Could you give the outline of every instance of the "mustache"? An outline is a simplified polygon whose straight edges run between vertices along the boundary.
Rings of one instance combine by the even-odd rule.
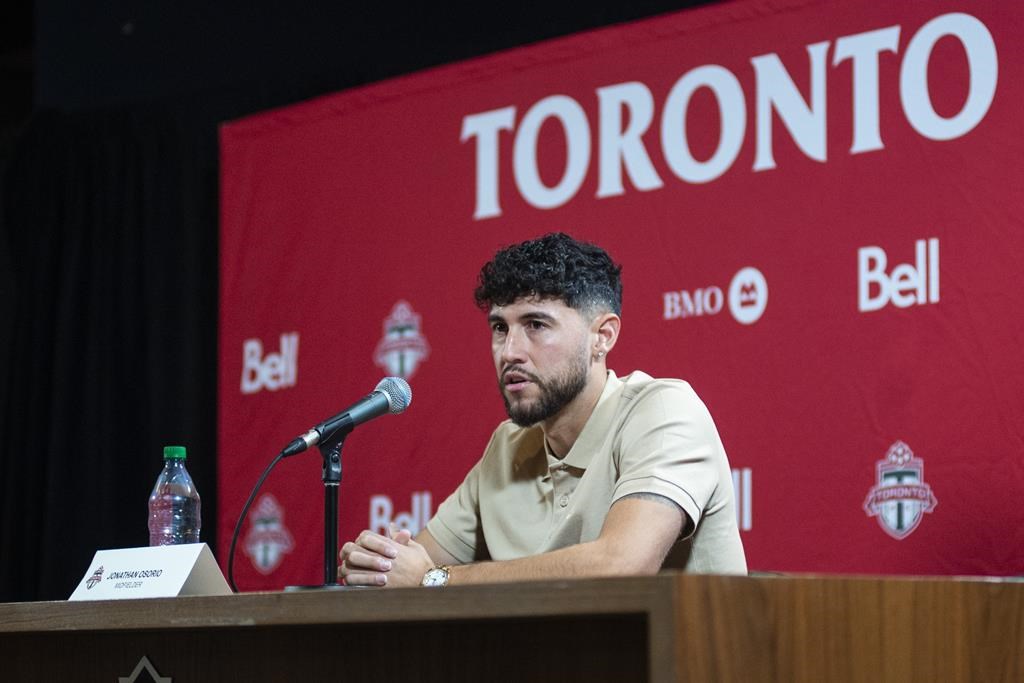
[[[526,377],[532,382],[537,384],[541,384],[540,377],[525,370],[521,366],[515,365],[510,365],[503,368],[500,375],[502,385],[503,385],[507,376],[512,373]]]

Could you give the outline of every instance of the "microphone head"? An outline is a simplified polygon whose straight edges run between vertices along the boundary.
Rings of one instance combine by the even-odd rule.
[[[376,386],[375,391],[381,392],[388,400],[390,414],[399,414],[405,411],[411,403],[412,397],[411,387],[404,378],[397,377],[385,377]]]

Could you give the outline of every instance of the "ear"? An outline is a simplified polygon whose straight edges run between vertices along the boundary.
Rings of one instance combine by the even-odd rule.
[[[591,330],[594,336],[593,356],[598,359],[603,359],[613,348],[617,340],[621,325],[621,318],[613,312],[607,312],[597,316],[592,323]]]

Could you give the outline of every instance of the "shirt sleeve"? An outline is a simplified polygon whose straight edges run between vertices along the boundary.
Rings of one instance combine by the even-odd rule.
[[[479,500],[480,481],[483,458],[470,469],[463,481],[456,489],[439,507],[435,515],[427,524],[427,529],[435,541],[450,555],[463,564],[481,559],[483,541]],[[495,439],[493,433],[484,457]]]
[[[693,534],[719,485],[720,461],[724,453],[715,425],[705,406],[686,382],[656,383],[639,393],[620,431],[618,452],[619,462],[619,477],[612,495],[612,502],[634,493],[650,493],[668,498],[680,506],[689,518],[682,534],[684,538]]]

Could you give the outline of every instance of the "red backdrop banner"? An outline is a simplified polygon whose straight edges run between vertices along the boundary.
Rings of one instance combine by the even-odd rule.
[[[489,330],[471,295],[479,267],[501,246],[558,229],[603,246],[624,266],[623,333],[609,363],[621,375],[636,369],[688,380],[711,408],[729,454],[749,565],[755,570],[948,574],[1024,575],[1024,469],[1021,410],[1024,405],[1024,325],[1017,283],[1024,252],[1024,148],[1019,131],[1024,102],[1024,5],[999,1],[880,3],[863,0],[753,0],[729,3],[569,37],[333,95],[228,124],[222,128],[222,203],[218,527],[221,563],[242,503],[265,465],[293,437],[368,393],[383,375],[405,376],[414,390],[410,410],[361,425],[345,443],[339,517],[342,540],[392,521],[417,531],[477,459],[503,411],[489,354]],[[235,576],[243,590],[322,581],[322,489],[316,450],[281,462],[242,527]]]

